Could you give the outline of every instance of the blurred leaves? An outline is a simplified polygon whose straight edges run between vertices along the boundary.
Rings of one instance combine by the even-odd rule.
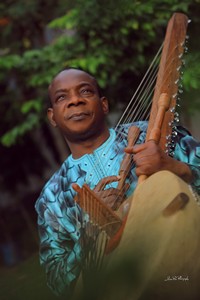
[[[96,76],[102,88],[110,100],[110,106],[115,108],[117,103],[124,105],[128,102],[161,44],[163,40],[167,23],[173,12],[178,11],[187,13],[193,20],[190,33],[192,44],[191,50],[192,54],[188,56],[189,66],[184,73],[184,88],[188,91],[200,88],[199,73],[200,57],[198,52],[200,41],[196,38],[199,30],[199,1],[185,0],[181,1],[175,0],[152,0],[148,1],[116,0],[78,0],[74,1],[64,0],[21,0],[15,1],[5,0],[0,6],[0,26],[1,32],[0,39],[1,43],[0,54],[0,76],[1,100],[0,113],[1,119],[0,138],[1,144],[7,147],[17,146],[26,136],[37,128],[44,126],[44,112],[47,100],[47,88],[53,76],[62,69],[70,66],[83,68]]]
[[[26,102],[30,104],[31,98],[40,99],[46,94],[47,87],[54,75],[60,70],[66,67],[71,66],[83,68],[96,76],[101,86],[108,94],[111,99],[111,104],[122,101],[128,102],[131,90],[133,91],[147,68],[163,39],[167,22],[174,11],[192,12],[197,14],[196,8],[198,1],[192,1],[186,0],[181,2],[177,1],[164,1],[152,0],[145,3],[141,1],[120,0],[112,1],[77,0],[73,5],[68,1],[58,1],[52,0],[48,2],[40,0],[27,2],[23,0],[14,3],[7,0],[1,7],[1,16],[3,21],[6,17],[8,21],[3,23],[2,45],[6,44],[6,48],[2,47],[0,58],[0,77],[6,97],[6,101],[13,103],[13,92],[10,87],[12,83],[19,98],[18,104],[14,104],[19,110],[23,111]],[[195,54],[190,56],[190,69],[185,71],[184,84],[186,90],[199,88],[199,55]],[[12,118],[13,130],[21,136],[27,130],[14,130],[17,126]],[[44,14],[43,7],[44,2],[49,14]],[[20,123],[27,123],[22,114]],[[8,130],[7,135],[11,134],[12,130]],[[35,106],[38,100],[34,100]],[[8,119],[9,125],[12,120]],[[40,100],[38,107],[42,104]],[[38,122],[42,118],[38,117]],[[42,112],[41,108],[38,113]]]
[[[72,9],[67,12],[66,15],[63,16],[51,21],[48,26],[50,27],[48,28],[69,29],[74,29],[76,26],[78,22],[78,10],[76,9]]]
[[[183,79],[183,83],[185,90],[189,92],[192,89],[196,90],[200,88],[200,64],[197,62],[200,62],[200,55],[199,53],[195,53],[193,54],[188,54],[187,60],[186,69],[184,73]]]
[[[1,138],[1,141],[4,146],[10,146],[15,144],[17,139],[19,136],[23,136],[26,132],[31,130],[36,126],[38,125],[39,121],[38,114],[30,113],[22,124],[21,122],[20,125],[14,127],[9,131],[4,134]]]

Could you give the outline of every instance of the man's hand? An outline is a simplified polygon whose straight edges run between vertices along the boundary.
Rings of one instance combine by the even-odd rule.
[[[192,174],[190,168],[184,163],[176,160],[169,156],[153,141],[148,141],[146,143],[125,148],[125,152],[133,154],[133,160],[136,166],[136,176],[144,175],[149,176],[159,171],[163,170],[167,170],[172,172],[180,177],[187,182],[191,182],[192,178]]]

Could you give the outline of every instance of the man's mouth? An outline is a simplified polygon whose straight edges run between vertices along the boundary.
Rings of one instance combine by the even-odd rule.
[[[81,112],[79,113],[73,113],[66,118],[69,120],[76,120],[74,121],[78,120],[76,121],[82,120],[88,117],[89,116],[91,115],[89,113]]]

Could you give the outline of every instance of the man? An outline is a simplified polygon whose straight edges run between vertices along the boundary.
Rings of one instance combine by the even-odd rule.
[[[149,175],[161,170],[169,170],[191,184],[200,192],[200,172],[199,168],[200,158],[197,152],[200,146],[184,129],[179,129],[174,158],[168,156],[153,142],[145,142],[145,138],[147,126],[147,122],[136,122],[136,126],[140,128],[140,132],[136,146],[127,148],[127,136],[130,125],[126,124],[115,130],[107,128],[106,117],[109,111],[107,98],[101,95],[96,80],[89,74],[81,70],[70,68],[59,73],[53,80],[49,87],[49,94],[52,106],[48,110],[48,117],[51,124],[60,129],[71,151],[71,155],[66,160],[59,169],[46,184],[36,204],[36,209],[38,213],[38,223],[41,242],[40,252],[41,262],[46,268],[48,285],[58,294],[63,293],[71,287],[80,274],[82,250],[79,242],[81,233],[80,227],[84,217],[79,206],[75,204],[74,199],[81,186],[85,183],[111,207],[115,206],[115,197],[119,192],[117,187],[120,164],[124,155],[124,148],[127,153],[134,154],[134,162],[126,183],[125,194],[129,195],[134,191],[137,181],[137,176],[142,174]]]

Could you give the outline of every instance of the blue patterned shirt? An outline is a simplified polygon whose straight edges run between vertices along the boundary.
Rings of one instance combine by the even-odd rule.
[[[52,176],[43,189],[36,203],[36,210],[38,214],[38,224],[40,239],[40,258],[41,264],[45,266],[47,277],[47,282],[50,287],[57,295],[67,291],[71,283],[78,277],[81,270],[81,261],[82,251],[79,243],[80,235],[80,227],[84,217],[80,209],[74,200],[75,193],[72,187],[72,183],[76,183],[81,187],[85,182],[92,190],[102,178],[112,175],[118,175],[120,167],[124,154],[124,149],[127,145],[127,136],[130,125],[126,124],[115,130],[110,128],[110,135],[106,142],[104,143],[91,154],[87,154],[78,159],[73,159],[72,154],[66,159],[59,170]],[[193,180],[192,184],[200,194],[200,144],[184,129],[180,127],[178,131],[174,158],[183,162],[189,165],[193,173]],[[129,186],[128,195],[133,192],[137,183],[137,177],[135,174],[135,166],[133,166],[128,179]],[[138,126],[141,131],[136,144],[140,144],[145,141],[147,122],[137,122],[133,124]],[[112,182],[111,186],[116,188],[117,182]]]

